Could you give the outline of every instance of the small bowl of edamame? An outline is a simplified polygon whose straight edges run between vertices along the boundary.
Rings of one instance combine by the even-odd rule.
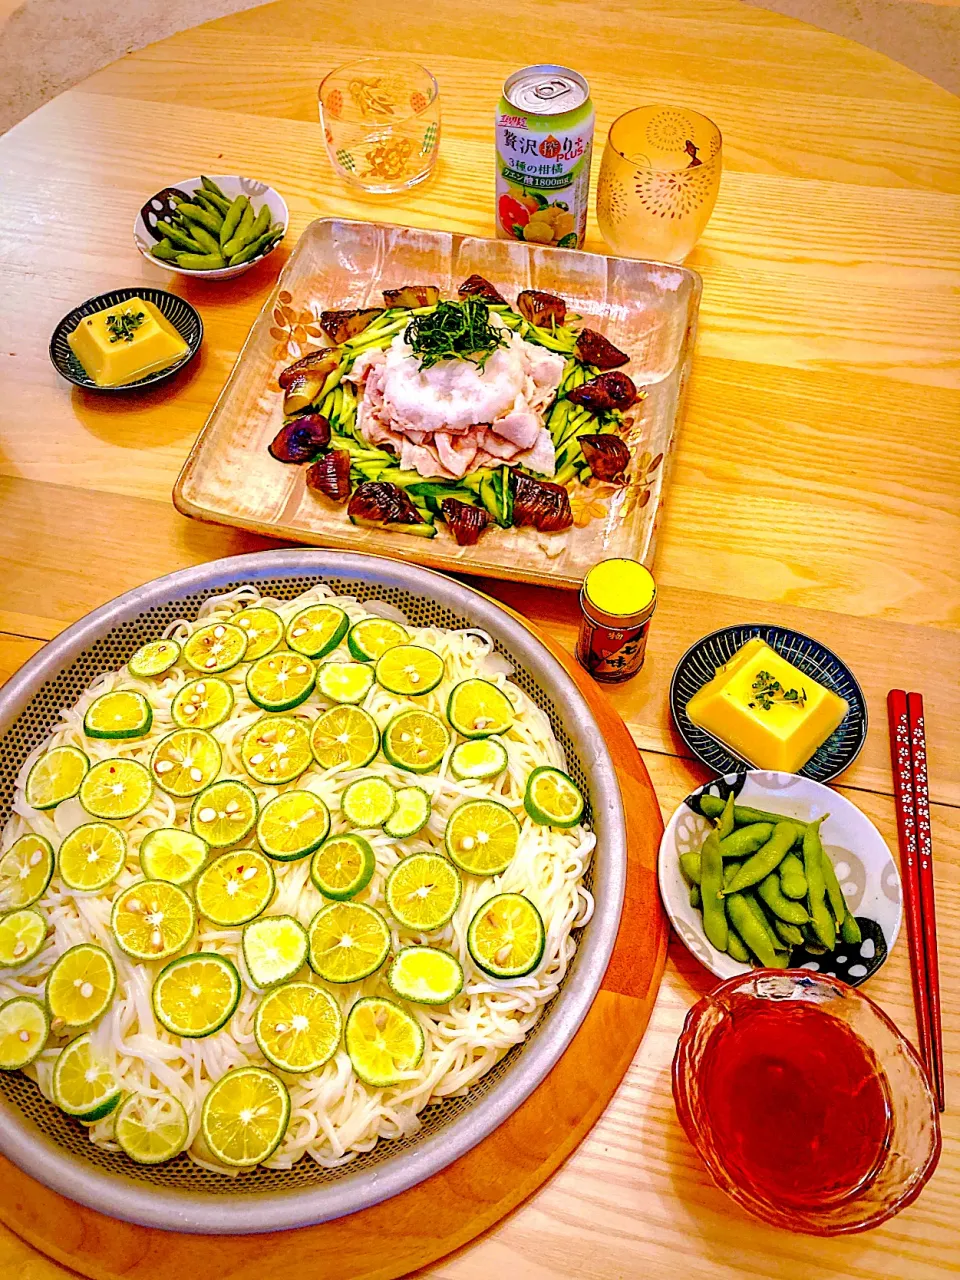
[[[820,783],[796,774],[756,770],[726,774],[692,793],[672,815],[661,841],[658,869],[661,896],[672,925],[688,950],[717,977],[727,979],[756,967],[810,969],[858,986],[877,971],[896,941],[902,918],[901,883],[894,857],[874,823],[844,796]],[[703,878],[704,867],[713,891],[705,904]]]
[[[157,192],[143,206],[134,222],[134,239],[141,254],[151,262],[183,276],[222,281],[239,276],[274,251],[286,233],[290,215],[284,199],[274,188],[259,180],[233,175],[202,175],[181,180]]]

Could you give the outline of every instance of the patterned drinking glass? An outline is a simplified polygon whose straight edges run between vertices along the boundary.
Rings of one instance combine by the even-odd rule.
[[[425,180],[434,168],[440,139],[440,107],[438,85],[432,74],[418,63],[400,57],[384,56],[363,58],[343,65],[328,74],[319,87],[320,118],[331,163],[343,177],[367,191],[377,193],[393,193],[407,189]]]
[[[628,111],[611,125],[602,159],[597,196],[597,219],[604,238],[617,255],[682,263],[701,236],[716,203],[722,168],[722,140],[719,128],[705,116],[686,108],[653,104]]]

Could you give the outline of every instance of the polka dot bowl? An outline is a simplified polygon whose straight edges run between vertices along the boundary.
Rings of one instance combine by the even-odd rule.
[[[802,952],[800,966],[833,975],[852,985],[859,985],[877,971],[896,942],[902,920],[902,897],[899,871],[890,850],[874,824],[850,801],[821,783],[797,775],[766,771],[751,771],[728,774],[691,793],[672,815],[660,844],[658,871],[661,896],[672,925],[688,950],[718,978],[725,979],[747,972],[750,968],[713,947],[704,934],[700,910],[690,904],[688,887],[680,871],[679,854],[699,851],[712,825],[700,811],[700,797],[705,793],[725,799],[731,789],[738,804],[808,821],[829,813],[821,828],[824,850],[832,861],[850,912],[861,922],[863,942],[854,948],[840,943],[834,952],[818,957]]]

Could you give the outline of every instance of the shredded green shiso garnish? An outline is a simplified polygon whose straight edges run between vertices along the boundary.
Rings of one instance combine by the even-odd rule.
[[[403,336],[415,354],[421,357],[420,370],[428,369],[444,359],[456,358],[472,362],[482,369],[488,357],[496,348],[506,345],[506,331],[491,326],[488,305],[482,300],[469,298],[462,301],[441,301],[431,313],[413,317]]]

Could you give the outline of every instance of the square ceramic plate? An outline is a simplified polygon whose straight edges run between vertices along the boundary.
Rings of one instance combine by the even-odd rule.
[[[587,570],[602,557],[629,556],[651,565],[682,399],[690,368],[701,289],[700,276],[684,267],[382,224],[320,219],[306,229],[248,337],[230,377],[189,456],[174,489],[174,503],[186,516],[238,526],[276,538],[377,553],[446,569],[561,586],[578,586]],[[512,304],[520,291],[531,288],[560,293],[573,311],[631,356],[624,370],[647,394],[627,416],[627,441],[633,454],[625,487],[591,482],[572,491],[573,528],[552,536],[525,529],[490,529],[474,547],[458,547],[445,526],[430,540],[350,525],[344,509],[306,490],[305,468],[282,465],[266,449],[283,422],[279,372],[295,359],[325,342],[317,322],[321,311],[381,304],[380,290],[410,283],[437,284],[443,297],[455,297],[459,283],[474,272],[487,277]]]

